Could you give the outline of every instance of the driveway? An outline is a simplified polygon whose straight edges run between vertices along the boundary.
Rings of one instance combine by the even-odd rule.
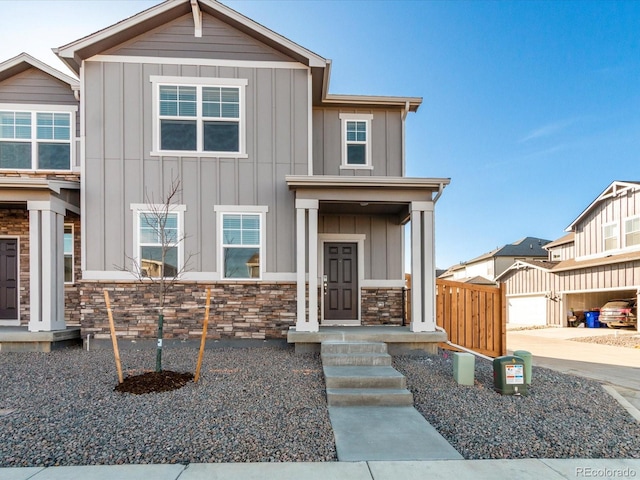
[[[590,336],[615,335],[614,329],[565,328],[546,328],[544,329],[518,330],[507,330],[507,346],[509,353],[519,349],[531,352],[533,365],[547,368],[596,380],[604,384],[610,385],[636,408],[640,411],[640,349],[573,341],[572,339]],[[638,335],[638,332],[619,331],[621,335]]]

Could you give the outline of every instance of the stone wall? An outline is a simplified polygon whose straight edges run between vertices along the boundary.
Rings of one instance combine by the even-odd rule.
[[[403,288],[363,288],[361,293],[362,301],[362,308],[361,317],[363,325],[402,325],[403,321]]]
[[[68,326],[79,326],[81,321],[80,305],[79,284],[82,275],[81,268],[81,244],[80,217],[72,213],[66,216],[64,220],[64,224],[73,224],[74,240],[74,284],[65,284],[64,290],[65,292],[65,321]]]
[[[165,300],[164,317],[164,338],[201,338],[204,319],[207,287],[211,285],[211,303],[207,339],[229,339],[234,338],[249,339],[286,338],[287,330],[296,322],[296,284],[280,282],[269,283],[257,282],[220,283],[213,285],[197,282],[180,282],[173,285]],[[153,284],[133,281],[129,282],[81,281],[79,292],[82,335],[92,334],[98,339],[109,337],[109,325],[103,290],[109,291],[117,337],[129,339],[156,338],[159,300]]]

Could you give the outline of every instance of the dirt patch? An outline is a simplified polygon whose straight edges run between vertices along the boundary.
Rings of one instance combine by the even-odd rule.
[[[159,372],[148,372],[138,375],[126,377],[122,383],[117,385],[114,390],[122,393],[143,394],[172,391],[181,388],[194,378],[193,373],[182,373],[166,370]]]

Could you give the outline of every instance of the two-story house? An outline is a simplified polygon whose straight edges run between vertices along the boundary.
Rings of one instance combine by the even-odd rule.
[[[546,245],[549,258],[545,261],[517,261],[497,279],[506,283],[508,305],[508,322],[515,324],[529,324],[565,326],[571,311],[582,311],[599,308],[612,299],[637,297],[640,293],[640,182],[614,181],[567,227],[567,235]]]
[[[210,331],[220,338],[284,338],[291,326],[298,331],[317,331],[321,325],[359,325],[401,324],[403,307],[405,223],[411,221],[412,332],[435,331],[434,284],[434,206],[450,179],[405,177],[405,120],[421,105],[421,98],[329,94],[331,62],[213,0],[168,0],[123,21],[53,50],[80,79],[67,85],[75,109],[65,110],[66,140],[79,158],[69,169],[80,176],[79,192],[81,245],[79,274],[72,280],[78,287],[77,311],[84,334],[107,335],[108,325],[102,297],[103,289],[110,290],[118,316],[118,334],[127,337],[155,336],[155,301],[149,281],[138,282],[132,272],[141,268],[152,275],[181,273],[167,300],[170,307],[165,313],[165,336],[186,337],[199,334],[205,288],[212,287],[213,304]],[[149,214],[166,199],[172,186],[180,185],[166,218],[170,238],[176,239],[161,262],[162,244]],[[50,253],[60,263],[66,250],[62,228],[42,226],[58,249]],[[33,145],[38,142],[39,113],[31,116]],[[16,174],[14,164],[1,165],[3,180]],[[23,109],[0,103],[1,114],[10,116]],[[63,325],[63,313],[56,309],[49,328]],[[22,116],[9,118],[6,124],[18,132]],[[24,292],[19,301],[33,305],[35,295]],[[36,177],[40,166],[28,165],[27,176]],[[63,296],[59,288],[51,301],[60,306]],[[55,184],[49,190],[69,188]],[[78,213],[65,203],[66,212]],[[68,132],[78,121],[78,131]]]
[[[0,64],[0,326],[16,326],[27,325],[30,331],[61,330],[65,328],[65,289],[67,306],[66,318],[75,324],[80,320],[77,291],[73,286],[80,276],[76,260],[80,247],[79,231],[80,223],[80,151],[79,82],[26,54],[21,54]]]
[[[496,278],[511,266],[517,260],[533,260],[546,259],[548,254],[544,247],[548,244],[549,240],[533,237],[525,237],[514,242],[495,249],[465,262],[452,266],[438,277],[442,279],[469,283],[484,284],[493,284]]]

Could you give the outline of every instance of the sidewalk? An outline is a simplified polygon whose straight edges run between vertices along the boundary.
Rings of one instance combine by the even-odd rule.
[[[640,349],[629,348],[574,341],[569,339],[590,336],[615,335],[614,329],[561,328],[548,328],[546,329],[518,330],[507,330],[507,346],[509,353],[519,349],[531,352],[533,365],[547,368],[592,379],[611,386],[636,408],[640,411]],[[630,332],[620,332],[621,335],[635,334]]]
[[[444,460],[416,462],[346,462],[306,463],[255,463],[168,465],[128,465],[0,469],[0,479],[5,480],[200,480],[260,480],[264,479],[295,480],[301,479],[310,480],[340,479],[353,480],[422,480],[426,479],[487,480],[514,478],[521,480],[554,480],[588,478],[640,478],[640,459],[525,459],[521,460]]]

